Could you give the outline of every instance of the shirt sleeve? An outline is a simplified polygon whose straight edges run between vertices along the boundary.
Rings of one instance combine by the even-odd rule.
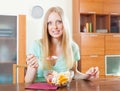
[[[41,54],[42,49],[41,51],[41,45],[40,40],[37,40],[33,41],[33,42],[28,52],[28,54],[33,54],[37,57],[39,58]]]
[[[36,56],[37,58],[38,56],[39,61],[38,62],[39,66],[37,72],[35,82],[39,81],[43,81],[44,79],[42,66],[42,62],[39,58],[41,57],[42,51],[41,44],[40,40],[37,40],[33,41],[33,42],[28,52],[30,54],[32,54]]]
[[[73,42],[72,47],[74,60],[77,61],[81,60],[80,59],[80,50],[78,46],[75,42]]]

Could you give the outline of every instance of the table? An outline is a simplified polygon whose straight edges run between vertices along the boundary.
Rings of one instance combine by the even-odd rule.
[[[65,87],[59,88],[55,91],[120,91],[120,78],[101,78],[94,80],[90,81],[80,80],[73,80],[70,85],[69,87]],[[42,90],[33,90],[25,89],[26,84],[0,84],[0,91],[44,91]],[[43,90],[46,91],[54,91],[52,90]]]

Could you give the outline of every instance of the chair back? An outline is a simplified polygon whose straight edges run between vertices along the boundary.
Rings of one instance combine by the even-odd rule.
[[[24,83],[25,72],[26,72],[27,65],[23,64],[13,64],[13,81],[14,85],[16,83]]]

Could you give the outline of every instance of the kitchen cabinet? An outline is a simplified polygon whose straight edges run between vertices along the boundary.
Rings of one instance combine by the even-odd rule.
[[[90,34],[88,33],[81,33],[81,49],[80,47],[81,53],[81,70],[82,72],[86,72],[90,67],[94,67],[98,66],[100,70],[100,77],[104,77],[105,74],[104,69],[105,68],[104,64],[105,66],[104,61],[104,44],[105,46],[104,41],[104,34],[100,34],[94,33],[95,34],[91,33]]]
[[[116,34],[118,33],[114,34],[107,34],[105,37],[105,54],[108,55],[120,55],[120,34]]]
[[[89,32],[94,33],[98,33],[96,32],[101,33],[102,32],[103,33],[110,32],[110,26],[111,28],[110,23],[110,15],[102,14],[96,14],[84,13],[80,13],[80,32],[87,32],[88,33]],[[91,23],[91,26],[90,25]],[[90,29],[91,28],[91,31]]]
[[[111,13],[116,14],[120,14],[120,9],[119,4],[120,6],[120,1],[118,0],[112,1],[114,0],[105,0],[107,1],[103,0],[79,0],[80,2],[80,13],[89,13],[104,14],[113,14]]]
[[[94,33],[95,34],[91,33],[92,34],[86,33],[81,33],[81,49],[80,47],[81,51],[81,55],[104,55],[104,34],[100,34]]]
[[[103,3],[103,12],[109,14],[120,14],[120,6],[119,8],[120,4],[120,0],[105,0],[107,1],[104,0]]]
[[[89,55],[85,56],[81,56],[81,72],[85,73],[90,67],[98,67],[100,71],[100,76],[99,74],[100,78],[104,78],[105,76],[105,69],[104,71],[105,67],[104,60],[104,54],[103,56],[99,55]]]
[[[96,24],[95,22],[96,20],[96,15],[95,14],[87,13],[81,13],[80,16],[80,32],[95,32],[96,26],[95,28]],[[85,28],[87,28],[87,24],[90,24],[91,22],[91,31],[90,31],[87,29]]]
[[[83,13],[102,13],[103,11],[103,0],[97,0],[99,1],[95,0],[80,0],[80,12]]]
[[[100,77],[113,77],[113,76],[107,76],[105,72],[105,56],[108,55],[120,55],[120,47],[119,49],[120,42],[119,44],[120,38],[120,8],[118,7],[120,4],[120,0],[105,0],[107,1],[101,0],[73,0],[73,37],[75,41],[77,41],[78,44],[79,42],[81,60],[80,61],[79,66],[79,70],[83,72],[84,72],[89,68],[93,66],[98,66],[100,69]],[[77,36],[74,36],[75,35]]]
[[[110,14],[94,14],[84,13],[80,13],[80,32],[89,33],[120,33],[120,15]],[[91,23],[91,27],[90,25]]]

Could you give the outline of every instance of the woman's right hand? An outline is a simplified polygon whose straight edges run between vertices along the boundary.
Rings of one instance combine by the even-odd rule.
[[[30,54],[28,55],[27,56],[26,61],[28,66],[34,68],[38,68],[39,64],[38,66],[38,59],[35,55],[31,54]]]

